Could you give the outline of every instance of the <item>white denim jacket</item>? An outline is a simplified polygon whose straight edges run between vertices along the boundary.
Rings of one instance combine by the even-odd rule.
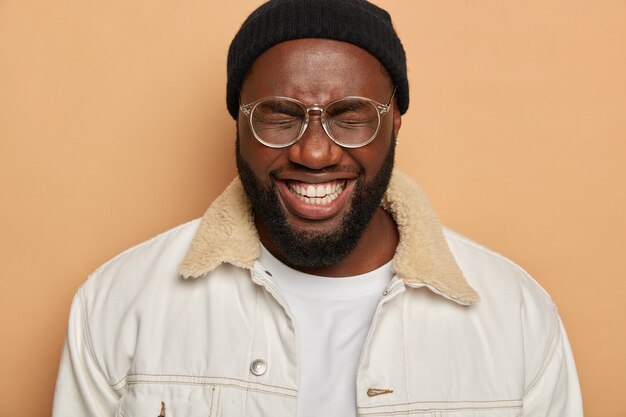
[[[287,304],[271,276],[258,262],[259,243],[248,202],[238,179],[209,208],[203,219],[187,223],[126,251],[97,270],[80,288],[73,302],[55,396],[53,416],[194,417],[294,417],[298,395],[298,340]],[[381,296],[361,356],[357,377],[357,412],[359,416],[500,417],[582,417],[582,406],[576,371],[566,335],[552,300],[529,275],[510,261],[450,231],[442,229],[425,196],[409,178],[395,171],[382,206],[393,214],[401,237],[392,265],[395,276]]]

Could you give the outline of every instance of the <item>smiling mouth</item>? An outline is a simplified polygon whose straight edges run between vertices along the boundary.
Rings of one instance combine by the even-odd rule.
[[[296,196],[301,201],[307,204],[311,204],[322,205],[329,204],[335,200],[343,191],[346,185],[346,180],[341,181],[333,181],[316,184],[290,181],[287,185],[292,194]]]

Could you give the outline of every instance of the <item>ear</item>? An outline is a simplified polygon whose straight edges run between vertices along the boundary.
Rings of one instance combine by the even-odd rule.
[[[393,110],[393,128],[394,138],[397,138],[402,122],[402,117],[400,112],[396,105],[394,105]]]

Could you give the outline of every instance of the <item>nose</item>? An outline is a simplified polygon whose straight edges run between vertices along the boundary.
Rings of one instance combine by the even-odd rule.
[[[336,165],[342,160],[343,149],[332,140],[327,134],[322,125],[320,117],[311,115],[307,128],[300,139],[289,148],[289,158],[292,162],[306,167],[310,169],[321,169]]]

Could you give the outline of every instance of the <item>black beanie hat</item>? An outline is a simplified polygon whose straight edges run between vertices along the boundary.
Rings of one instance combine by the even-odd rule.
[[[271,0],[257,8],[245,21],[230,45],[227,63],[227,105],[229,113],[236,119],[239,112],[239,88],[249,68],[257,57],[276,44],[290,40],[304,38],[325,38],[351,43],[369,52],[383,64],[397,89],[395,95],[399,111],[403,114],[407,111],[409,103],[409,90],[406,65],[406,57],[402,44],[393,27],[389,14],[384,10],[365,0]]]

